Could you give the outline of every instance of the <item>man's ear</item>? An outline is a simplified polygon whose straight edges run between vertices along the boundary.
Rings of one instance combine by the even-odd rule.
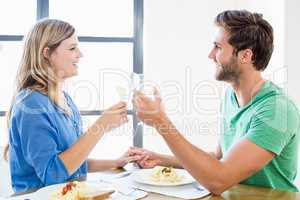
[[[245,49],[238,52],[238,58],[240,62],[240,63],[244,64],[248,63],[252,63],[252,61],[253,53],[251,49]]]
[[[50,55],[49,57],[49,49],[50,51],[49,47],[45,47],[42,52],[42,53],[44,57],[44,58],[49,59]]]

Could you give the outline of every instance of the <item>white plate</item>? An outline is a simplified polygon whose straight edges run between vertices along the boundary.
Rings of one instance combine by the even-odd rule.
[[[17,197],[11,199],[16,200],[27,198],[28,198],[31,200],[42,200],[40,199],[48,200],[52,194],[59,190],[60,188],[66,184],[67,183],[62,183],[64,184],[49,185],[51,186],[44,187],[33,193]],[[98,183],[90,182],[86,182],[87,185],[91,187],[100,188],[100,191],[115,190],[115,188],[104,183]]]
[[[195,182],[195,180],[186,170],[182,169],[173,169],[178,175],[182,177],[182,180],[177,182],[175,182],[159,181],[159,182],[152,179],[151,176],[154,172],[155,168],[151,169],[142,169],[134,172],[131,176],[131,178],[135,181],[139,183],[157,186],[175,186],[189,184]]]

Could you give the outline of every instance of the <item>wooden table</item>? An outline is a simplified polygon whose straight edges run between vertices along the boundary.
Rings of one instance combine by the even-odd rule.
[[[236,185],[223,193],[222,195],[218,196],[209,195],[209,196],[202,198],[198,199],[201,200],[300,200],[300,193],[288,192],[284,191],[265,188],[251,186],[243,185]],[[177,198],[166,196],[160,194],[152,193],[149,192],[148,196],[142,199],[143,200],[179,200],[181,199]],[[93,176],[96,176],[97,174],[108,173],[106,172],[99,172],[97,173],[93,173]],[[118,173],[124,171],[122,170],[114,170],[113,173]]]
[[[237,185],[226,191],[220,196],[215,196],[211,195],[203,198],[200,199],[202,200],[300,200],[300,193],[287,192],[278,190],[263,188],[251,186],[241,185]],[[176,198],[165,196],[159,194],[149,193],[148,197],[144,198],[146,200],[178,200],[180,199]]]

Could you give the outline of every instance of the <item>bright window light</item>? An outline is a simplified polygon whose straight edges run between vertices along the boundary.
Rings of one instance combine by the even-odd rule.
[[[87,36],[114,37],[133,37],[133,0],[97,0],[83,1],[63,0],[65,1],[57,0],[50,0],[49,3],[49,12],[50,18],[55,18],[64,20],[74,25],[79,35]]]
[[[1,26],[0,31],[0,35],[24,35],[29,29],[36,20],[36,0],[28,0],[24,1],[16,0],[3,0],[5,1],[1,1],[0,12]]]

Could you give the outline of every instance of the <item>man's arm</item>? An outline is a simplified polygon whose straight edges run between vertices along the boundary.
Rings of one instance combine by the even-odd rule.
[[[210,155],[218,160],[222,159],[223,155],[222,154],[220,143],[218,143],[216,148],[215,152],[209,152]]]
[[[155,154],[160,158],[162,167],[163,166],[172,166],[176,168],[183,168],[179,161],[178,160],[175,156],[172,156],[160,154]],[[214,158],[218,160],[220,160],[222,157],[222,153],[221,148],[219,142],[216,148],[215,152],[209,152],[208,154]]]
[[[222,160],[217,159],[221,158],[220,149],[217,152],[216,157],[214,157],[190,143],[178,132],[168,118],[164,118],[159,124],[163,124],[163,128],[159,128],[159,125],[156,125],[157,131],[161,134],[176,157],[183,167],[189,171],[196,180],[213,193],[219,195],[227,189],[243,180],[263,168],[274,156],[274,154],[258,146],[246,139],[240,141],[236,143]]]
[[[182,165],[181,165],[176,157],[168,155],[160,154],[155,153],[155,155],[159,158],[160,162],[159,165],[168,167],[171,166],[175,168],[183,168]]]
[[[159,93],[156,89],[154,92],[155,97],[154,101],[144,95],[140,92],[136,91],[134,97],[134,105],[137,109],[137,116],[145,123],[156,128],[156,130],[160,133],[181,165],[190,172],[195,179],[214,194],[220,194],[229,188],[257,172],[273,159],[275,154],[262,148],[251,142],[247,139],[243,139],[236,142],[226,154],[226,156],[219,153],[214,157],[190,143],[181,135],[169,119],[164,111],[164,108]],[[218,160],[220,157],[223,159]]]
[[[130,150],[131,154],[143,156],[143,158],[136,162],[143,168],[152,168],[158,165],[163,166],[169,167],[170,166],[177,168],[183,168],[182,166],[176,157],[174,156],[169,155],[161,154],[144,149],[136,147],[132,148]],[[218,145],[215,152],[209,152],[209,154],[210,156],[219,160],[222,158],[222,154],[221,149],[219,143]]]

